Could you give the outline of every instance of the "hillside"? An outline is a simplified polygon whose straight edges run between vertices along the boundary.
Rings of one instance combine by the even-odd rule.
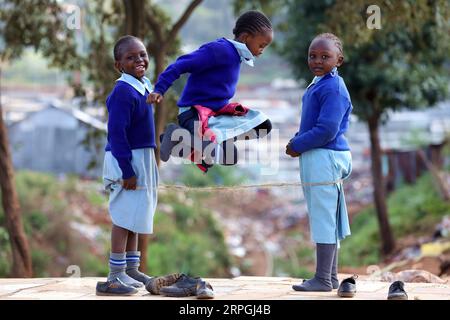
[[[108,273],[107,257],[109,253],[110,219],[107,210],[107,196],[101,192],[101,183],[81,180],[74,177],[56,177],[46,174],[23,171],[16,174],[16,183],[21,205],[25,230],[31,247],[34,277],[65,277],[67,268],[72,265],[79,266],[82,276],[104,276]],[[169,194],[160,192],[158,209],[155,217],[156,231],[151,238],[149,245],[148,266],[152,274],[161,274],[169,272],[182,272],[199,275],[222,277],[230,275],[230,258],[225,244],[223,235],[210,211],[201,208],[199,204],[179,194]],[[8,233],[5,228],[4,214],[0,208],[0,277],[8,276],[11,265],[11,256]]]
[[[160,190],[158,209],[155,220],[155,233],[150,239],[148,259],[150,274],[162,274],[172,272],[183,272],[206,277],[224,277],[244,275],[308,277],[314,273],[314,249],[309,239],[307,218],[294,218],[286,206],[291,206],[266,190],[236,191],[230,190],[219,193],[177,192]],[[94,181],[84,181],[73,177],[59,178],[44,174],[29,172],[19,172],[16,177],[26,233],[30,240],[35,277],[64,277],[70,264],[79,266],[83,276],[105,276],[109,270],[106,261],[109,250],[110,219],[107,210],[107,196],[101,192],[101,183]],[[402,187],[390,195],[388,202],[391,222],[398,244],[396,252],[391,256],[382,259],[379,254],[378,228],[373,209],[367,208],[352,217],[352,236],[342,242],[339,272],[367,274],[369,265],[376,265],[396,272],[407,269],[421,269],[429,271],[438,276],[447,277],[449,273],[450,251],[445,245],[450,243],[450,204],[440,199],[429,176],[422,176],[416,185]],[[10,246],[3,215],[0,209],[0,277],[7,277],[11,264]],[[199,185],[215,184],[223,173],[211,174],[206,182],[188,170],[183,179]],[[228,177],[227,183],[236,184],[236,177]]]

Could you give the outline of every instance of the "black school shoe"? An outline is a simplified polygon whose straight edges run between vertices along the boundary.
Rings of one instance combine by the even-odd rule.
[[[354,296],[356,292],[356,281],[355,281],[358,277],[357,275],[353,275],[352,277],[347,278],[342,281],[339,287],[337,292],[338,296],[343,297],[349,298],[354,297]]]
[[[96,289],[96,295],[101,296],[128,296],[136,294],[138,291],[137,289],[122,282],[120,279],[116,278],[116,279],[105,281],[107,282],[97,282]]]
[[[408,300],[408,296],[405,290],[404,289],[404,283],[401,281],[396,281],[392,283],[389,288],[387,300]]]

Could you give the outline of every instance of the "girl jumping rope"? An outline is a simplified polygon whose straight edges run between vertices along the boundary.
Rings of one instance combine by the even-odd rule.
[[[264,50],[273,41],[273,32],[271,22],[263,13],[256,11],[247,11],[239,17],[233,30],[234,40],[223,38],[202,45],[198,50],[180,57],[160,74],[154,90],[148,97],[148,103],[158,103],[163,100],[163,96],[177,78],[186,73],[190,74],[178,104],[179,109],[178,122],[181,127],[189,131],[189,135],[203,139],[198,151],[203,152],[210,143],[214,143],[210,157],[211,161],[205,161],[205,156],[198,167],[206,172],[212,163],[233,164],[237,163],[237,155],[233,142],[237,139],[249,139],[260,138],[271,130],[270,120],[263,113],[246,108],[236,103],[229,103],[230,99],[234,96],[240,72],[241,61],[253,67],[255,58],[263,54]],[[179,126],[171,124],[166,127],[165,134],[161,136],[161,160],[167,161],[170,156],[175,145],[180,142],[171,135]],[[189,145],[194,147],[195,143],[190,139]],[[208,139],[204,139],[208,134]]]

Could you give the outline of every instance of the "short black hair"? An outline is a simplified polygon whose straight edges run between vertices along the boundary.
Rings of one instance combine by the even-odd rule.
[[[237,19],[235,26],[233,30],[233,34],[237,37],[242,33],[246,32],[252,35],[265,31],[265,29],[272,30],[272,25],[270,21],[264,14],[260,12],[255,10],[251,10],[244,13]]]
[[[126,36],[123,36],[115,43],[113,51],[115,61],[119,61],[121,59],[123,52],[124,48],[129,44],[135,41],[141,42],[142,43],[141,39],[138,38],[134,36],[128,35],[124,35]]]
[[[344,54],[343,49],[343,45],[341,39],[335,35],[331,33],[322,33],[314,37],[313,41],[317,39],[327,39],[333,41],[335,45],[339,50],[343,57]]]

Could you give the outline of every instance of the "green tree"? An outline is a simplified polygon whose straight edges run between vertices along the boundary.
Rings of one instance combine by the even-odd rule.
[[[30,46],[42,52],[56,62],[63,58],[57,50],[53,50],[53,46],[65,51],[70,55],[76,53],[73,43],[64,32],[57,33],[54,31],[62,29],[62,23],[60,19],[62,12],[56,1],[16,1],[3,2],[0,8],[0,55],[0,78],[4,64],[19,57],[25,47]],[[0,183],[3,208],[12,251],[13,261],[11,273],[12,277],[32,277],[32,266],[29,245],[23,229],[20,205],[14,183],[14,172],[5,124],[3,118],[2,106],[0,104]]]
[[[6,226],[10,241],[13,258],[13,266],[11,273],[13,277],[31,277],[32,273],[32,267],[29,246],[27,239],[24,232],[20,208],[16,190],[14,184],[14,169],[13,169],[6,128],[3,118],[2,106],[0,102],[0,188],[2,199],[2,206],[5,213]]]
[[[414,109],[429,107],[448,96],[450,37],[450,3],[446,0],[391,1],[385,0],[367,2],[363,0],[348,1],[338,0],[287,0],[283,2],[287,6],[283,42],[279,47],[279,52],[289,60],[297,77],[301,79],[308,79],[312,77],[307,65],[307,53],[309,44],[315,35],[322,32],[334,32],[344,41],[345,64],[340,68],[340,73],[344,78],[351,95],[355,114],[368,125],[371,145],[371,166],[374,190],[374,200],[382,242],[382,252],[387,255],[394,249],[395,243],[390,226],[386,204],[386,195],[382,172],[380,139],[378,134],[380,124],[388,119],[388,111],[405,108]],[[381,29],[371,29],[368,20],[375,18],[374,11],[370,11],[369,4],[379,6]],[[240,9],[245,8],[246,4],[240,0],[241,4]],[[251,1],[264,4],[268,1]],[[275,4],[281,0],[274,0]]]
[[[179,33],[194,11],[202,2],[202,0],[191,0],[184,11],[176,21],[172,23],[170,16],[162,10],[160,6],[149,0],[111,0],[98,2],[85,2],[84,9],[89,19],[85,25],[87,33],[91,35],[87,40],[89,44],[84,55],[83,64],[83,72],[89,75],[89,80],[94,84],[97,93],[96,100],[104,102],[107,95],[111,90],[117,76],[113,69],[113,59],[111,54],[113,45],[117,38],[128,33],[142,39],[153,62],[153,81],[155,82],[158,76],[165,68],[170,58],[179,53]],[[155,118],[157,137],[162,132],[167,121],[170,98],[168,102],[163,102],[155,107]],[[159,152],[156,158],[159,164]],[[157,143],[159,149],[159,139]]]

